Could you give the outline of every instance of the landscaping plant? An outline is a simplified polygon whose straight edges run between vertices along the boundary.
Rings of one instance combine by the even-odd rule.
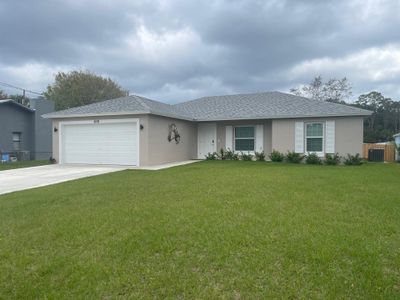
[[[306,156],[306,160],[305,160],[307,164],[311,164],[320,165],[322,164],[322,161],[320,157],[315,153],[311,153]]]
[[[285,155],[282,153],[276,150],[273,150],[269,156],[269,159],[270,157],[271,161],[276,162],[281,162],[285,159]]]
[[[358,153],[355,155],[348,154],[346,158],[344,160],[344,164],[347,165],[362,165],[363,163],[363,159],[361,158],[359,153]]]
[[[253,157],[254,156],[249,153],[247,153],[241,152],[241,160],[246,161],[252,161]]]
[[[255,152],[255,159],[258,161],[265,161],[265,158],[266,156],[264,151],[260,151],[262,152]]]
[[[216,152],[211,153],[209,152],[205,157],[206,160],[215,160],[219,157],[218,156]]]
[[[325,164],[328,165],[338,165],[340,162],[341,158],[338,153],[332,154],[327,154],[329,153],[325,154]]]
[[[288,151],[288,152],[286,156],[286,161],[290,163],[301,163],[303,160],[304,159],[304,155],[300,153],[297,153],[293,151]]]
[[[226,160],[227,159],[226,152],[223,148],[221,148],[218,155],[218,158],[222,160]]]

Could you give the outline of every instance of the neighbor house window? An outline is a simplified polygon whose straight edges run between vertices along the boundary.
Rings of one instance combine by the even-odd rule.
[[[254,151],[255,145],[255,130],[254,126],[241,126],[239,127],[235,127],[235,150],[238,151]]]
[[[323,131],[323,123],[307,123],[306,126],[306,152],[323,152],[323,138],[324,140]]]
[[[21,132],[13,132],[12,136],[13,140],[13,150],[18,151],[20,151],[21,147]]]

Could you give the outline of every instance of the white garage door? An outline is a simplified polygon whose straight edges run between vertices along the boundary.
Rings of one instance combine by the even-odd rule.
[[[139,142],[138,135],[138,122],[135,120],[103,120],[95,121],[74,122],[64,122],[61,126],[61,136],[60,151],[61,163],[105,164],[128,165],[138,165]]]

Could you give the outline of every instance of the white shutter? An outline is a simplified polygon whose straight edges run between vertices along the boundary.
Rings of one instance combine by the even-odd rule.
[[[325,152],[328,153],[335,153],[335,121],[326,121],[325,124]]]
[[[263,150],[263,142],[264,144],[263,138],[264,130],[264,125],[256,125],[255,132],[255,151],[258,152],[262,152]]]
[[[304,153],[304,122],[295,122],[295,152],[298,153]]]
[[[233,127],[231,126],[226,126],[225,144],[225,149],[228,150],[232,150],[233,152]]]

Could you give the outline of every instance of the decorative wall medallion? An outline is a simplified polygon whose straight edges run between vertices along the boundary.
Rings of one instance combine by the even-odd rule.
[[[177,145],[180,141],[180,135],[177,128],[175,124],[170,124],[169,127],[168,141],[171,142],[173,139]]]

